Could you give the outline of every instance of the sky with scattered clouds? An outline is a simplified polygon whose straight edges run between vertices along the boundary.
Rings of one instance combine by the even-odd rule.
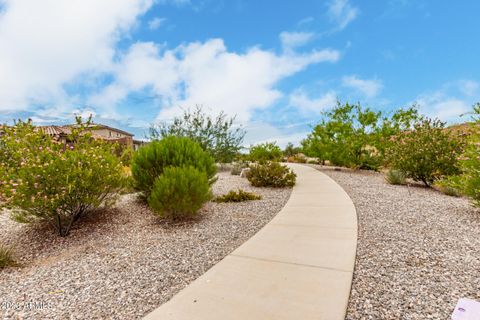
[[[245,145],[269,140],[284,144],[301,140],[321,117],[321,113],[341,101],[359,102],[374,109],[389,112],[397,108],[417,103],[424,114],[452,123],[466,120],[458,116],[469,111],[474,102],[480,101],[480,49],[477,14],[480,10],[480,2],[475,0],[456,1],[396,0],[375,1],[345,0],[302,0],[296,1],[248,0],[0,0],[0,122],[9,122],[18,118],[31,118],[37,124],[62,124],[72,122],[74,114],[86,115],[93,114],[95,122],[108,124],[129,131],[142,139],[151,123],[169,121],[186,109],[200,104],[211,115],[223,110],[247,130]]]

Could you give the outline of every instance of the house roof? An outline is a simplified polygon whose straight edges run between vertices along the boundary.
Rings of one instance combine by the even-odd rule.
[[[72,128],[77,126],[75,123],[70,125],[66,125],[60,126],[56,125],[40,126],[35,126],[35,130],[40,130],[46,134],[55,137],[66,136],[72,133]],[[120,140],[124,138],[112,137],[106,137],[95,133],[95,129],[106,129],[114,131],[128,136],[133,137],[134,135],[130,133],[116,128],[101,124],[91,124],[89,128],[92,128],[91,133],[93,137],[105,140]],[[0,131],[6,125],[0,125]]]
[[[46,134],[52,136],[57,136],[66,135],[71,133],[71,131],[70,129],[65,127],[59,126],[49,125],[51,126],[39,126],[37,127],[38,129],[43,131]]]
[[[133,134],[120,129],[108,126],[103,124],[91,123],[90,126],[93,129],[107,129],[133,137],[134,136]],[[75,124],[70,124],[72,125],[67,125],[63,126],[64,128],[75,127],[79,125]]]

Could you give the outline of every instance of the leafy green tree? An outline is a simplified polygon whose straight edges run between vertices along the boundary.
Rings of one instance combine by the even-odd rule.
[[[250,147],[249,158],[252,161],[257,161],[261,162],[270,161],[277,161],[281,160],[282,156],[282,151],[278,145],[274,142],[268,142],[259,144]]]
[[[392,136],[409,127],[417,115],[416,108],[402,109],[394,113],[391,117],[383,116],[381,112],[376,112],[368,108],[363,108],[360,104],[338,103],[334,109],[324,113],[324,118],[313,129],[312,133],[302,141],[302,146],[306,155],[319,158],[322,162],[329,161],[333,164],[347,167],[377,170],[384,162],[386,149]]]
[[[312,157],[316,157],[325,165],[325,161],[330,159],[330,156],[331,140],[327,134],[326,126],[325,125],[325,121],[323,121],[315,126],[312,133],[307,136],[307,138],[301,141],[302,149],[304,153],[308,156]]]
[[[293,143],[289,142],[286,146],[283,152],[283,155],[286,157],[292,157],[296,155],[301,152],[301,148],[297,147],[294,146]]]
[[[211,117],[204,112],[201,106],[196,106],[193,111],[185,111],[181,117],[175,117],[172,123],[164,123],[150,127],[150,139],[154,140],[158,140],[168,136],[178,136],[187,137],[199,143],[202,148],[210,153],[214,158],[216,162],[225,163],[229,163],[233,161],[238,153],[242,148],[242,143],[246,132],[240,127],[234,128],[234,117],[230,118],[222,111],[215,117]]]
[[[464,147],[463,139],[449,131],[445,129],[445,124],[438,119],[434,120],[427,118],[423,118],[416,122],[412,130],[402,131],[394,137],[392,142],[387,151],[388,160],[392,168],[399,170],[404,173],[406,177],[414,180],[423,182],[427,186],[431,186],[433,182],[448,176],[458,174],[460,171],[458,163],[458,159],[461,154]]]
[[[92,138],[88,129],[91,121],[91,117],[86,123],[82,122],[81,118],[77,118],[77,126],[73,128],[72,133],[68,138],[69,144],[56,141],[28,122],[19,121],[12,127],[4,126],[3,133],[0,137],[0,201],[3,207],[10,209],[16,221],[26,223],[37,222],[45,222],[49,224],[62,236],[68,235],[74,223],[86,212],[99,207],[113,204],[116,199],[118,191],[122,189],[125,179],[122,173],[120,160],[114,153],[115,146]]]
[[[375,133],[378,128],[378,124],[381,114],[380,112],[375,112],[367,108],[363,108],[358,104],[351,104],[347,103],[343,105],[338,101],[337,107],[332,110],[325,113],[325,119],[320,122],[314,129],[312,133],[303,144],[308,153],[317,153],[312,155],[324,160],[328,160],[334,164],[343,166],[361,168],[376,169],[379,165],[379,160],[376,155],[375,144]]]

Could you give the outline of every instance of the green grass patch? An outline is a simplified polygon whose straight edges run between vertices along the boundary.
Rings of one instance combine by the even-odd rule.
[[[15,263],[13,256],[13,251],[9,248],[6,247],[2,245],[0,245],[0,269],[2,269],[6,267],[14,265]]]
[[[259,195],[239,189],[238,191],[234,191],[232,190],[225,194],[214,199],[214,202],[222,203],[229,202],[239,202],[256,200],[260,200],[262,198]]]

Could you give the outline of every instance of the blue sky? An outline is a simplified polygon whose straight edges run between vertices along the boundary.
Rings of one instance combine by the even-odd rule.
[[[280,1],[266,0],[77,0],[0,0],[0,122],[29,117],[37,124],[60,124],[72,122],[73,114],[93,115],[96,122],[112,125],[134,133],[141,139],[151,123],[170,120],[184,109],[200,104],[211,114],[224,110],[248,130],[245,145],[272,139],[283,145],[289,141],[298,142],[321,117],[321,113],[334,105],[336,100],[355,102],[386,112],[417,102],[423,113],[452,123],[464,120],[458,116],[468,111],[472,104],[480,100],[480,37],[477,14],[480,10],[480,1],[387,0],[383,1],[319,0]]]

